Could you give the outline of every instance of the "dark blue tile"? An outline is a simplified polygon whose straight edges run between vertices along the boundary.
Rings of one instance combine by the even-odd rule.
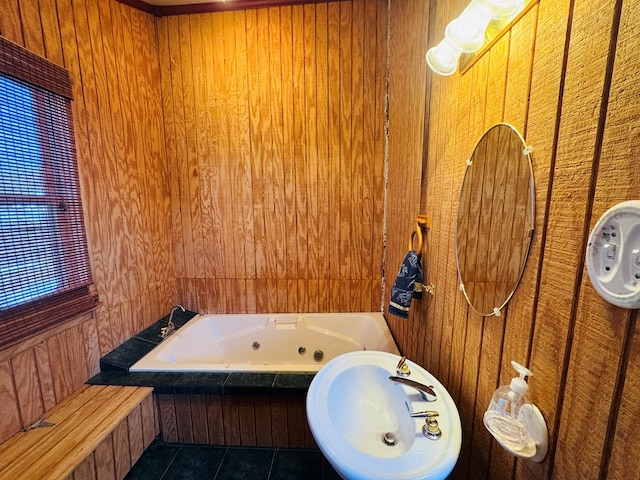
[[[150,326],[135,335],[135,337],[152,343],[158,344],[162,341],[161,334],[161,328],[166,325],[166,321],[159,320]]]
[[[143,330],[137,333],[134,337],[151,343],[158,344],[162,341],[161,332],[161,328],[166,326],[168,322],[169,314],[168,314]],[[198,313],[190,311],[182,312],[178,310],[174,313],[173,322],[177,329],[183,326]]]
[[[324,460],[323,467],[323,480],[342,480],[342,478],[325,458]]]
[[[277,449],[275,453],[270,480],[323,480],[323,466],[324,458],[319,450],[312,450]]]
[[[229,447],[221,465],[215,480],[268,480],[274,453],[273,449]]]
[[[268,393],[271,391],[276,375],[275,373],[249,372],[230,372],[227,380],[224,385],[223,390],[225,394],[261,394]]]
[[[135,363],[155,347],[154,343],[149,342],[133,337],[100,359],[100,365],[101,371],[127,370]]]
[[[90,385],[131,385],[133,375],[127,372],[117,371],[103,371],[90,378],[86,383]]]
[[[278,373],[274,383],[274,389],[282,390],[281,394],[288,390],[306,393],[310,384],[316,373]]]
[[[141,457],[132,468],[125,478],[125,480],[160,480],[166,471],[176,455],[180,447],[173,445],[167,445],[156,440],[147,448]]]
[[[190,394],[223,394],[223,386],[229,374],[225,372],[184,372],[174,386],[175,393]]]
[[[153,386],[155,389],[155,393],[173,393],[174,385],[180,378],[182,374],[179,372],[136,372],[131,374],[131,375],[135,377],[135,384],[142,386]]]
[[[209,479],[213,480],[219,468],[226,451],[226,447],[200,446],[182,446],[167,471],[161,480],[204,480]]]
[[[174,314],[173,321],[175,325],[179,328],[184,325],[199,313],[187,310],[184,312],[179,311],[181,310],[177,310]],[[167,319],[168,321],[168,316]]]

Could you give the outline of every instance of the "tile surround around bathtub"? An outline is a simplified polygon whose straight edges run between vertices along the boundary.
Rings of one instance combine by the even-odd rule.
[[[100,359],[100,372],[86,382],[95,385],[114,385],[153,386],[156,394],[265,394],[276,393],[280,395],[296,395],[305,394],[315,374],[311,373],[240,372],[129,372],[129,368],[161,342],[160,330],[169,321],[167,315],[122,344]],[[184,312],[176,311],[173,321],[178,329],[198,314],[188,310]]]

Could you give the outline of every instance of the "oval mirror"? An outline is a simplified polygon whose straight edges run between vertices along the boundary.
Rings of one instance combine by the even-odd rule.
[[[512,296],[522,276],[532,237],[534,221],[534,184],[530,156],[523,139],[516,129],[507,124],[499,124],[490,128],[476,145],[464,176],[459,201],[456,230],[456,257],[460,287],[473,310],[484,316],[497,315]]]

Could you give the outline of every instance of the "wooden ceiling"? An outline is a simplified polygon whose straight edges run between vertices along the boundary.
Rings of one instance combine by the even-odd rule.
[[[327,1],[339,1],[337,0],[215,0],[213,1],[207,0],[118,0],[119,2],[157,16],[163,16],[238,10],[243,10],[257,8],[273,7],[287,5],[294,5],[310,3],[324,3]]]

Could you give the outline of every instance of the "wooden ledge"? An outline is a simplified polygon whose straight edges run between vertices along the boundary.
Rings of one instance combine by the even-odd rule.
[[[0,478],[23,479],[57,479],[64,478],[71,474],[133,410],[152,394],[153,389],[149,387],[97,386],[85,385],[45,415],[44,420],[53,426],[42,426],[18,433],[0,445]]]

